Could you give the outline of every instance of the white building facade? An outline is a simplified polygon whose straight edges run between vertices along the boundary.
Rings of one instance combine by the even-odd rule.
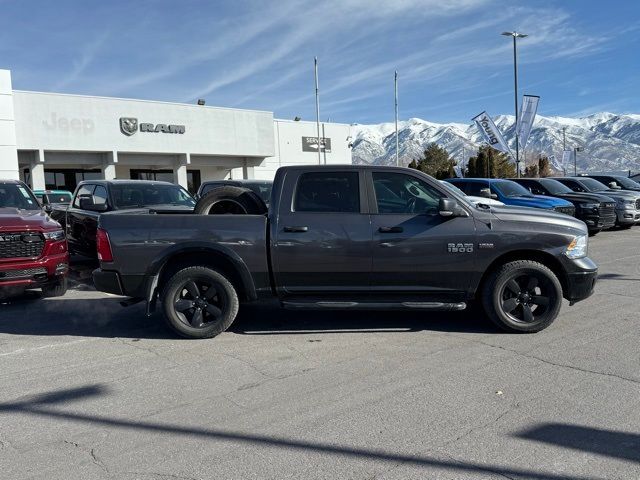
[[[151,179],[173,181],[194,192],[201,182],[214,179],[239,178],[272,179],[279,166],[306,164],[351,164],[351,136],[349,124],[321,123],[321,153],[318,159],[316,124],[312,122],[276,120],[271,112],[221,108],[198,105],[12,90],[10,71],[0,69],[0,178],[20,178],[35,189],[54,188],[72,190],[82,179],[111,178]]]

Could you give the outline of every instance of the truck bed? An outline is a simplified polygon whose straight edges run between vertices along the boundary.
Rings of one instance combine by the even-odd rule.
[[[99,226],[108,232],[113,254],[113,265],[117,267],[120,281],[125,295],[143,297],[147,295],[146,279],[156,275],[155,267],[179,248],[181,252],[204,252],[208,249],[216,249],[244,265],[255,286],[256,293],[270,292],[269,269],[267,253],[267,217],[259,215],[180,215],[174,214],[134,215],[100,215]],[[102,270],[109,271],[108,264],[103,263]]]

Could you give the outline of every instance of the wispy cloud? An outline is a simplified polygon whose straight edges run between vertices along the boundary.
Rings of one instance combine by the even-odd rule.
[[[66,77],[61,79],[51,87],[51,90],[56,91],[60,91],[78,81],[87,68],[90,66],[109,37],[109,31],[104,31],[85,47],[81,53],[80,57],[73,62],[73,67]]]

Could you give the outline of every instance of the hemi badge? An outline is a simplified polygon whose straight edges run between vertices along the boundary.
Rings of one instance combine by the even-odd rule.
[[[479,243],[478,246],[479,249],[492,249],[494,248],[494,244],[492,243]]]

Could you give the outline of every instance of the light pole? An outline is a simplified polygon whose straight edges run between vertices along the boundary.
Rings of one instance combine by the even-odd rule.
[[[524,34],[515,31],[511,32],[502,32],[502,36],[511,36],[513,39],[513,47],[514,69],[514,87],[515,109],[515,121],[516,155],[516,159],[517,177],[520,178],[519,141],[517,130],[518,120],[518,84],[517,61],[517,38],[524,38],[528,36],[527,34]]]

